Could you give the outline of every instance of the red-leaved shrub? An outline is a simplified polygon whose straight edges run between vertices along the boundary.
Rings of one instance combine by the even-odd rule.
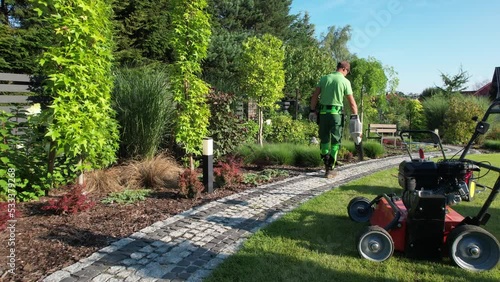
[[[215,182],[221,187],[227,187],[232,185],[241,183],[243,180],[243,176],[241,172],[242,161],[234,157],[228,157],[225,162],[219,161],[216,168],[214,170]]]
[[[86,196],[83,192],[83,186],[79,185],[74,185],[70,191],[57,200],[50,200],[40,209],[48,211],[52,211],[56,214],[72,214],[88,210],[96,204]]]
[[[3,231],[7,226],[7,222],[10,220],[14,220],[17,218],[21,217],[21,212],[16,209],[15,208],[15,204],[10,203],[10,207],[8,202],[1,202],[0,205],[0,231]]]
[[[198,175],[196,171],[190,169],[186,169],[183,173],[179,175],[178,184],[181,194],[189,198],[198,198],[203,190],[204,190],[204,186],[202,182],[199,180]]]

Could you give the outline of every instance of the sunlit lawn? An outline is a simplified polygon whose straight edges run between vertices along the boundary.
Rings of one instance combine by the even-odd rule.
[[[237,254],[230,257],[214,271],[206,281],[413,281],[500,281],[500,265],[493,270],[477,273],[468,271],[453,265],[449,258],[438,261],[411,260],[398,253],[386,261],[378,263],[359,258],[356,248],[356,237],[366,224],[351,221],[347,214],[347,204],[353,197],[362,196],[372,199],[382,193],[395,193],[400,195],[402,190],[397,183],[397,168],[374,174],[339,187],[309,201],[251,237]],[[475,216],[489,194],[488,190],[478,194],[472,202],[463,202],[453,208],[465,216]],[[500,198],[497,198],[489,210],[491,217],[485,229],[500,239]],[[475,155],[467,157],[479,161],[488,161],[500,167],[500,154],[492,155]],[[480,182],[492,187],[499,173],[490,172]]]

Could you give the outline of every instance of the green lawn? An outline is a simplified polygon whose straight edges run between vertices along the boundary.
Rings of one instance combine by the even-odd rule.
[[[354,196],[364,196],[371,199],[382,193],[402,193],[397,181],[397,169],[395,168],[371,175],[330,191],[309,201],[249,238],[240,251],[223,262],[206,281],[368,281],[500,281],[500,265],[492,270],[478,273],[470,272],[453,265],[448,258],[436,262],[408,259],[397,253],[385,262],[378,263],[359,258],[356,248],[356,237],[366,224],[351,221],[347,214],[347,205]],[[484,202],[489,193],[485,192],[477,194],[473,202],[463,202],[453,208],[463,215],[475,215]],[[484,228],[500,239],[500,199],[497,198],[490,209],[491,219]],[[500,154],[492,155],[473,155],[468,158],[480,161],[487,161],[500,167]],[[480,182],[493,186],[498,174],[490,171]]]

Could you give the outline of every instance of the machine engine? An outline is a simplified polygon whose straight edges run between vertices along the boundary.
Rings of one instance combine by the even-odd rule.
[[[402,197],[404,204],[409,211],[414,207],[419,198],[426,197],[444,196],[446,205],[451,205],[456,204],[463,200],[470,201],[469,181],[472,175],[473,165],[464,162],[445,160],[447,161],[436,162],[424,160],[413,160],[411,161],[403,161],[399,166],[399,170],[398,181],[400,186],[404,189]]]

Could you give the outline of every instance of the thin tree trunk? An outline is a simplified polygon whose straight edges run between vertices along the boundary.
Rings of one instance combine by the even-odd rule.
[[[261,147],[263,146],[263,116],[261,107],[258,107],[258,113],[259,127],[258,138],[258,142]]]

